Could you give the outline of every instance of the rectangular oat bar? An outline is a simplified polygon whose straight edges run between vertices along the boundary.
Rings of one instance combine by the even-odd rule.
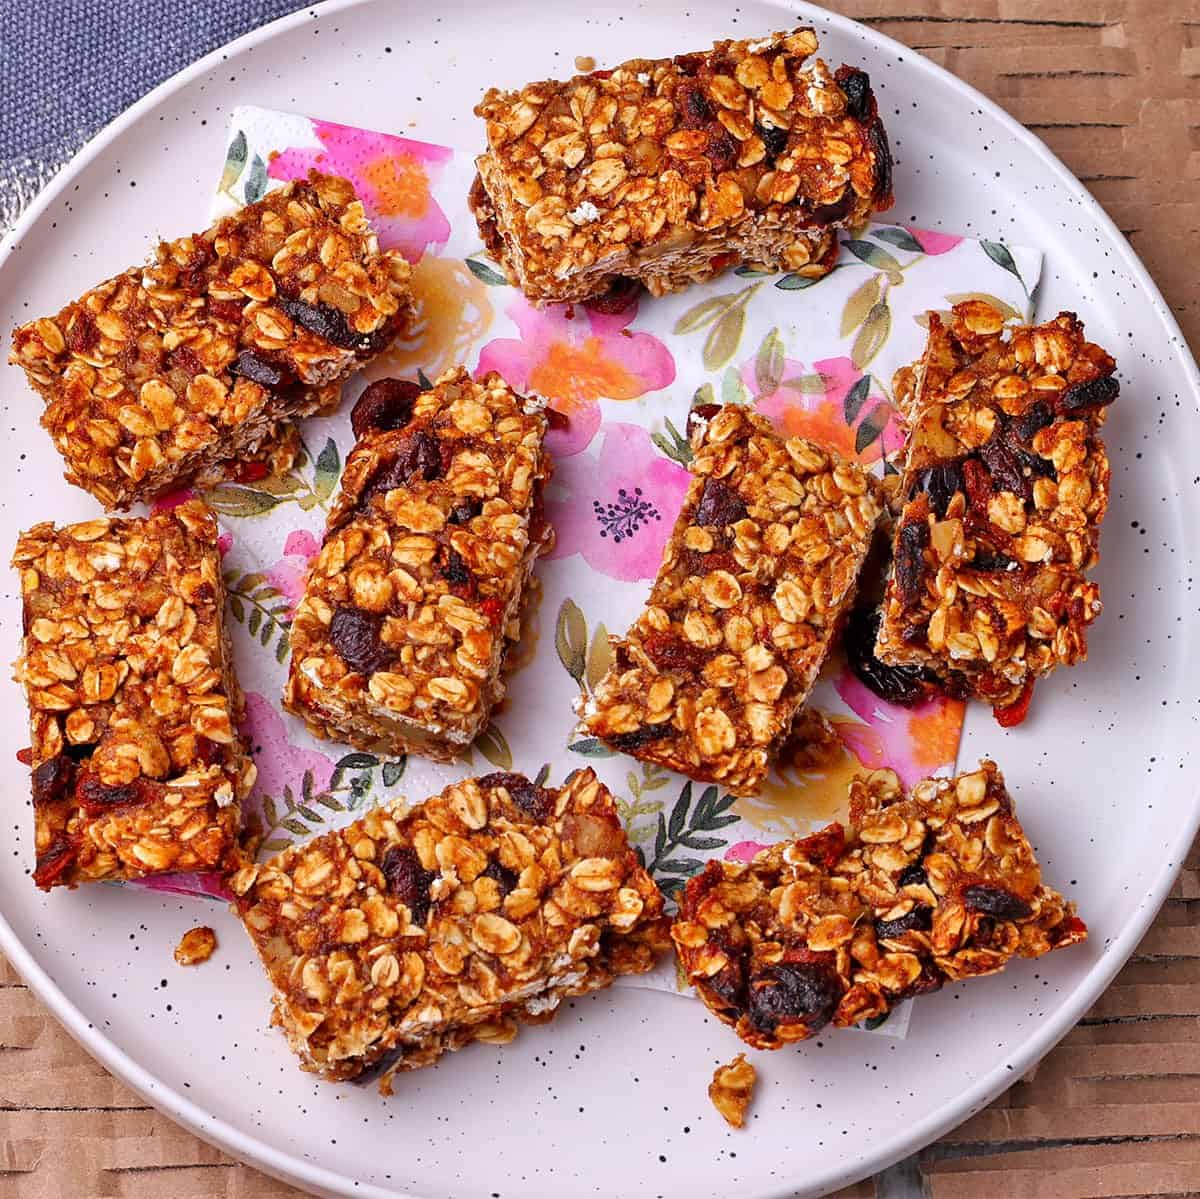
[[[655,60],[637,59],[565,81],[543,80],[514,91],[490,89],[474,111],[486,121],[488,149],[476,160],[478,173],[470,198],[486,247],[513,283],[536,302],[579,301],[603,296],[623,280],[636,279],[655,295],[683,288],[740,262],[817,277],[829,271],[837,254],[835,228],[858,225],[891,204],[891,155],[867,74],[845,65],[832,73],[820,58],[805,66],[818,47],[813,29],[802,28],[749,41],[720,41],[708,51]]]
[[[252,785],[256,772],[236,731],[243,701],[233,671],[227,635],[215,516],[203,502],[193,500],[143,519],[98,519],[61,528],[45,521],[21,535],[12,560],[20,575],[24,636],[16,673],[29,702],[37,885],[43,889],[89,881],[127,879],[166,872],[228,869],[238,861],[239,803]]]
[[[926,667],[954,691],[990,702],[1003,725],[1023,719],[1036,678],[1087,657],[1087,628],[1101,612],[1099,588],[1085,573],[1097,562],[1100,526],[1108,503],[1110,467],[1099,431],[1119,390],[1113,357],[1084,337],[1082,324],[1069,312],[1039,326],[1004,327],[1004,316],[987,302],[971,301],[957,305],[949,325],[931,313],[928,345],[922,360],[898,373],[894,391],[909,430],[906,465],[901,482],[902,509],[894,537],[894,562],[886,593],[875,653],[887,664]]]
[[[535,558],[552,544],[553,533],[542,517],[542,491],[552,467],[542,445],[548,421],[541,403],[515,394],[495,372],[476,383],[461,366],[444,373],[428,391],[401,380],[379,380],[364,392],[352,414],[358,440],[348,459],[320,553],[313,562],[291,633],[292,659],[283,702],[318,735],[394,754],[412,752],[451,761],[469,747],[505,690],[501,675],[508,644],[518,636],[520,606]]]
[[[518,1023],[550,1019],[562,999],[606,987],[616,975],[646,972],[668,942],[661,894],[629,846],[611,794],[589,769],[573,774],[561,788],[544,788],[517,774],[494,774],[457,783],[412,809],[399,800],[373,810],[357,822],[238,872],[231,880],[238,910],[275,986],[273,1015],[305,1069],[335,1080],[384,1075],[384,1091],[393,1072],[421,1067],[474,1040],[504,1044],[515,1035]]]
[[[410,310],[409,265],[397,251],[382,252],[350,182],[312,171],[307,181],[292,182],[197,234],[159,243],[153,260],[101,283],[51,317],[34,320],[14,330],[11,362],[21,366],[47,405],[41,419],[66,463],[66,479],[94,495],[107,509],[124,509],[197,479],[214,480],[269,452],[286,422],[336,405],[341,381],[390,343]]]
[[[1032,958],[1086,940],[1087,930],[1071,903],[1042,883],[1039,866],[995,763],[985,759],[978,770],[952,779],[925,779],[906,797],[893,771],[878,770],[850,785],[850,829],[834,824],[806,839],[773,845],[747,864],[713,861],[688,882],[672,932],[681,966],[707,1007],[751,1046],[768,1050],[808,1038],[831,1022],[839,1028],[882,1016],[903,999],[937,990],[945,983],[1000,971],[1015,956]]]
[[[646,606],[624,638],[613,638],[614,663],[591,696],[580,699],[583,731],[615,748],[697,779],[717,782],[736,794],[755,794],[813,685],[849,605],[882,508],[878,485],[861,467],[802,438],[782,439],[765,419],[736,404],[693,412],[691,482]]]

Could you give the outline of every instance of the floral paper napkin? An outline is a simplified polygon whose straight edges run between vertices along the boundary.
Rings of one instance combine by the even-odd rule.
[[[535,310],[486,258],[465,198],[475,169],[470,155],[444,147],[257,108],[236,108],[213,215],[222,215],[314,167],[352,179],[385,248],[398,247],[413,264],[418,315],[411,333],[371,366],[366,376],[431,379],[452,364],[500,372],[516,390],[540,393],[569,420],[547,436],[556,471],[546,502],[558,543],[537,570],[542,589],[513,658],[508,700],[462,764],[448,767],[416,757],[392,761],[315,740],[280,707],[290,621],[352,438],[349,423],[353,383],[337,416],[304,423],[305,452],[288,475],[226,484],[205,493],[220,515],[238,672],[247,695],[246,730],[260,769],[250,808],[266,828],[265,852],[350,821],[357,810],[403,793],[416,802],[464,774],[511,768],[557,781],[579,765],[592,765],[617,794],[626,826],[653,874],[669,893],[712,857],[747,860],[765,843],[806,832],[843,814],[847,781],[860,769],[890,765],[908,782],[953,767],[963,719],[960,704],[939,698],[911,710],[887,705],[866,689],[836,657],[825,671],[813,699],[837,730],[837,746],[821,760],[783,763],[756,799],[739,799],[575,737],[572,703],[609,665],[608,631],[623,632],[647,595],[687,484],[685,420],[693,399],[753,405],[787,435],[803,434],[880,469],[901,441],[891,402],[891,375],[923,348],[923,313],[982,295],[1013,315],[1029,318],[1042,260],[1038,251],[898,225],[875,224],[844,235],[836,270],[822,281],[741,270],[662,299],[644,297],[616,315],[581,305]],[[670,966],[631,983],[676,989]],[[216,893],[211,879],[177,879],[180,889]]]

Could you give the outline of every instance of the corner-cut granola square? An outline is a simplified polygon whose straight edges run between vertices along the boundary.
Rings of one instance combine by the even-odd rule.
[[[835,823],[806,839],[774,845],[746,864],[713,861],[688,882],[672,934],[683,970],[708,1008],[751,1046],[768,1050],[808,1038],[831,1022],[839,1028],[882,1016],[900,1000],[939,989],[943,984],[999,971],[1015,956],[1032,958],[1086,940],[1087,930],[1071,903],[1042,883],[1040,869],[995,762],[984,760],[975,772],[919,782],[907,798],[892,770],[878,770],[850,784],[850,831]]]
[[[194,499],[144,519],[99,519],[60,528],[46,521],[20,536],[12,562],[19,572],[24,608],[24,638],[15,676],[24,685],[30,709],[32,786],[36,836],[35,882],[43,889],[93,880],[130,879],[162,872],[229,869],[238,863],[239,802],[253,784],[255,770],[235,730],[242,706],[223,620],[224,599],[214,514]]]
[[[588,300],[638,279],[655,295],[677,290],[741,261],[816,277],[829,271],[836,256],[835,228],[858,225],[891,204],[891,156],[867,74],[846,65],[833,72],[819,59],[804,65],[819,45],[811,27],[752,40],[718,42],[708,51],[655,60],[638,59],[563,81],[534,82],[512,92],[491,88],[474,111],[486,121],[488,148],[479,158],[470,200],[486,246],[514,284],[537,302]]]
[[[612,638],[613,664],[592,695],[580,698],[583,730],[614,748],[744,794],[755,794],[811,689],[850,604],[882,508],[878,485],[862,468],[803,438],[780,438],[765,419],[738,405],[695,409],[691,418],[692,480],[644,611],[623,638]]]
[[[313,171],[307,180],[290,183],[197,234],[160,243],[150,264],[131,268],[91,289],[56,315],[35,320],[14,330],[12,358],[47,403],[41,420],[65,460],[67,480],[89,491],[108,509],[123,509],[199,478],[208,483],[237,472],[249,458],[272,458],[289,421],[337,406],[342,380],[388,345],[410,312],[409,265],[397,251],[382,251],[349,181]]]
[[[1086,576],[1098,559],[1100,525],[1108,504],[1110,467],[1099,431],[1119,390],[1113,357],[1084,337],[1082,324],[1068,312],[1038,326],[1005,327],[1004,316],[987,302],[959,303],[948,326],[934,313],[923,359],[897,373],[895,392],[910,433],[901,487],[902,509],[894,536],[894,562],[886,592],[875,653],[884,663],[930,669],[954,692],[991,702],[1001,724],[1016,724],[1024,717],[1036,678],[1087,657],[1087,628],[1102,611],[1098,585]]]
[[[292,848],[263,864],[245,867],[230,880],[237,907],[275,987],[273,1016],[306,1069],[335,1080],[382,1077],[387,1094],[392,1073],[424,1066],[474,1040],[503,1045],[514,1038],[518,1024],[550,1020],[562,999],[606,987],[616,975],[646,972],[668,943],[661,894],[629,845],[612,796],[591,770],[575,772],[561,788],[543,787],[518,774],[493,774],[455,784],[411,810],[401,799],[377,808],[346,828]]]
[[[352,413],[357,442],[348,459],[320,553],[313,562],[291,633],[292,657],[284,702],[315,734],[390,753],[414,752],[449,761],[459,756],[482,730],[504,687],[501,675],[508,645],[518,637],[521,602],[537,555],[550,547],[553,535],[542,514],[542,491],[552,467],[543,447],[547,421],[542,403],[515,394],[495,372],[476,383],[461,366],[444,373],[428,391],[401,380],[379,380],[364,392]]]

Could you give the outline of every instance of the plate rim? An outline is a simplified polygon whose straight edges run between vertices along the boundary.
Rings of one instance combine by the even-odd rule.
[[[1176,839],[1162,854],[1175,864],[1161,870],[1134,915],[1103,949],[1097,960],[1053,1015],[989,1072],[916,1122],[888,1137],[851,1163],[832,1167],[819,1185],[821,1195],[872,1175],[925,1146],[969,1118],[1034,1066],[1070,1031],[1126,963],[1161,908],[1200,829],[1200,795],[1176,827]],[[205,1141],[264,1172],[298,1187],[320,1187],[325,1193],[371,1199],[435,1199],[430,1195],[360,1181],[279,1149],[205,1110],[200,1104],[165,1084],[93,1025],[34,958],[0,911],[0,946],[17,973],[78,1044],[146,1102]],[[1041,162],[1107,236],[1122,265],[1145,292],[1164,329],[1194,406],[1200,411],[1200,368],[1169,304],[1135,250],[1097,199],[1044,141],[977,88],[910,47],[868,25],[803,0],[768,0],[789,22],[818,21],[879,51],[899,56],[909,65],[968,99]],[[95,133],[41,190],[0,243],[0,275],[19,244],[82,170],[143,116],[226,58],[238,56],[311,20],[321,21],[339,12],[380,4],[382,0],[324,0],[319,9],[304,6],[219,46],[163,81]],[[788,1199],[798,1192],[786,1183],[754,1192],[757,1199]]]

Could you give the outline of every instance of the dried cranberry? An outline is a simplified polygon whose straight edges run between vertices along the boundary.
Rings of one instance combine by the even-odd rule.
[[[876,608],[859,608],[852,611],[848,619],[844,636],[844,646],[848,663],[857,678],[875,694],[886,701],[903,706],[910,706],[929,698],[935,688],[935,679],[921,667],[913,665],[892,666],[884,663],[875,655],[875,646],[881,622],[881,612]]]
[[[925,869],[920,865],[914,863],[903,870],[897,880],[897,886],[902,887],[917,885],[925,887],[928,883],[928,878]]]
[[[975,884],[965,887],[962,893],[963,901],[968,908],[1000,919],[1011,920],[1019,919],[1029,916],[1032,910],[1028,903],[1012,893],[1001,887],[989,884]]]
[[[1055,402],[1055,411],[1060,414],[1070,414],[1084,409],[1107,406],[1115,401],[1118,397],[1120,389],[1119,383],[1113,374],[1068,386],[1060,393]]]
[[[421,392],[420,386],[415,382],[399,379],[380,379],[368,386],[356,402],[351,413],[352,430],[356,439],[360,439],[368,432],[397,430],[407,424],[411,418],[415,403]]]
[[[1014,727],[1022,723],[1027,716],[1034,688],[1035,680],[1029,678],[1017,699],[1007,706],[993,706],[993,716],[1002,727]]]
[[[32,767],[32,755],[33,751],[31,746],[26,746],[16,752],[15,756],[18,761],[27,767]]]
[[[872,116],[874,109],[874,100],[869,77],[866,72],[843,65],[835,73],[835,78],[846,97],[846,111],[851,118],[858,121],[866,121]]]
[[[714,175],[732,170],[736,165],[740,150],[737,142],[721,125],[715,125],[709,130],[708,141],[704,153],[711,165]]]
[[[930,930],[932,923],[931,909],[923,905],[915,905],[911,911],[900,917],[890,920],[875,920],[875,934],[878,939],[898,938],[905,933],[913,930],[926,932]]]
[[[472,497],[457,503],[447,516],[448,523],[461,526],[468,523],[482,512],[482,501],[476,497]]]
[[[477,779],[480,790],[492,790],[502,788],[507,791],[513,802],[524,812],[535,820],[541,822],[546,820],[553,809],[553,794],[522,775],[510,772],[495,772]]]
[[[605,292],[586,301],[586,306],[589,310],[606,315],[617,315],[626,311],[637,302],[643,290],[643,285],[639,280],[621,276],[614,276]]]
[[[675,103],[681,115],[683,127],[691,128],[702,126],[712,120],[713,115],[711,107],[699,84],[689,80],[683,80],[677,86],[675,94]]]
[[[707,651],[680,637],[667,631],[653,630],[646,635],[642,643],[642,647],[647,656],[662,670],[699,671],[707,660]]]
[[[516,872],[503,866],[497,859],[491,859],[483,872],[483,876],[493,879],[497,883],[502,896],[505,896],[517,886],[519,876]]]
[[[285,370],[251,350],[243,350],[229,368],[231,374],[243,377],[269,390],[278,389],[288,376]]]
[[[370,675],[381,669],[390,661],[391,651],[381,643],[383,617],[352,607],[340,607],[334,612],[329,628],[330,644],[352,671]]]
[[[75,769],[75,763],[64,754],[60,754],[41,763],[32,773],[32,797],[35,807],[64,800],[70,793]]]
[[[570,427],[570,420],[568,415],[548,406],[544,409],[544,413],[548,428],[552,430],[565,431]]]
[[[783,154],[787,147],[789,136],[788,130],[780,127],[756,124],[754,128],[759,137],[763,141],[769,166],[773,163],[776,158]]]
[[[426,430],[421,429],[404,440],[391,459],[383,461],[363,488],[359,503],[364,503],[372,497],[407,485],[416,478],[433,481],[440,477],[443,471],[443,463],[438,440]]]
[[[929,543],[929,528],[925,521],[918,519],[902,525],[896,541],[894,574],[899,598],[905,608],[917,603],[923,592],[923,579],[925,572],[924,551]]]
[[[835,822],[818,832],[795,843],[795,851],[813,864],[830,871],[844,854],[846,846],[844,829],[840,823]]]
[[[215,319],[232,323],[240,322],[243,314],[243,304],[236,300],[219,300],[210,298],[207,307],[209,316]]]
[[[213,741],[206,737],[198,735],[195,740],[195,746],[194,753],[196,760],[206,765],[218,764],[225,760],[226,752],[225,748],[222,744]]]
[[[1048,404],[1043,401],[1036,401],[1021,415],[1013,418],[1010,422],[1010,427],[1017,438],[1026,443],[1031,443],[1035,435],[1043,428],[1049,425],[1053,419],[1053,414]]]
[[[266,463],[259,461],[253,461],[239,465],[233,475],[234,481],[244,484],[250,484],[260,481],[268,476],[270,472]]]
[[[708,478],[705,483],[701,499],[696,511],[694,523],[701,526],[727,527],[747,517],[746,505],[734,488],[723,480]]]
[[[669,722],[653,725],[645,725],[626,733],[616,734],[605,739],[613,747],[623,752],[631,752],[647,744],[661,739],[669,734],[671,730]]]
[[[997,489],[1013,493],[1026,500],[1030,499],[1030,485],[1013,450],[1004,442],[1002,430],[998,430],[980,451],[980,456]]]
[[[73,842],[64,839],[56,842],[43,854],[38,856],[33,876],[35,884],[40,888],[48,889],[65,873],[76,860],[78,853],[77,847]]]
[[[381,869],[391,894],[408,906],[412,921],[417,924],[424,924],[431,905],[429,889],[437,875],[423,868],[415,850],[408,846],[392,846],[385,853],[381,862]]]
[[[749,1015],[755,1026],[763,1032],[772,1033],[780,1023],[802,1021],[810,1033],[817,1031],[828,1023],[842,998],[843,990],[840,980],[829,967],[814,962],[783,962],[765,968],[749,980]]]
[[[75,354],[86,354],[98,344],[99,338],[99,331],[92,316],[86,309],[80,308],[76,313],[68,331],[66,340],[68,348]]]
[[[918,473],[910,491],[910,496],[923,492],[929,496],[930,507],[939,518],[944,518],[954,494],[964,490],[962,459],[951,459],[936,463]]]
[[[963,461],[963,478],[968,507],[977,513],[986,515],[988,504],[993,492],[990,474],[982,462],[975,458],[969,458]]]
[[[147,798],[146,789],[136,782],[123,785],[104,784],[94,772],[83,772],[79,780],[75,794],[83,807],[93,811],[140,802]]]
[[[686,424],[686,431],[689,439],[694,435],[701,421],[709,421],[721,411],[721,405],[715,404],[703,404],[695,406],[689,411]]]

